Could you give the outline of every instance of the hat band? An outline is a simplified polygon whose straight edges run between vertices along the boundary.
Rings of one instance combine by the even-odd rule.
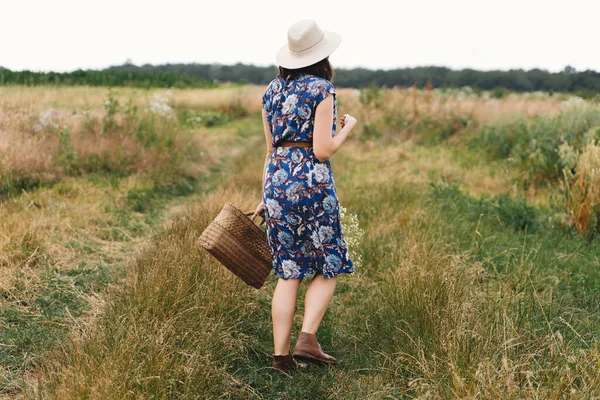
[[[310,50],[311,49],[315,47],[322,42],[325,37],[325,35],[322,31],[322,37],[316,43],[309,47],[305,49],[297,51],[295,50],[289,49],[290,51],[291,52],[295,54],[300,54]]]

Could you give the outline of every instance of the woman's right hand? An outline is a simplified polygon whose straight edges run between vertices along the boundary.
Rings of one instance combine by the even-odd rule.
[[[266,207],[263,201],[261,199],[261,202],[257,207],[252,217],[252,218],[256,215],[261,216],[264,220],[265,216],[265,211]]]
[[[356,118],[352,117],[350,114],[344,114],[342,118],[340,120],[340,124],[343,129],[346,126],[348,126],[350,131],[351,130],[353,129],[357,122]]]

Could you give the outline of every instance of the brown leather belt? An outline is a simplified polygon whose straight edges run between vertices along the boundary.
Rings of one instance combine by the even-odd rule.
[[[279,143],[277,147],[303,147],[308,148],[312,147],[312,143],[311,142],[301,141],[283,141]]]

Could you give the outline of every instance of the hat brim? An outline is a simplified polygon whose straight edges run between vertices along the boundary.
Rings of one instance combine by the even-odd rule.
[[[279,66],[289,69],[297,69],[312,65],[327,57],[337,49],[341,41],[341,37],[337,33],[329,31],[323,31],[324,37],[318,44],[302,53],[295,53],[290,50],[287,44],[282,47],[277,54],[276,59]]]

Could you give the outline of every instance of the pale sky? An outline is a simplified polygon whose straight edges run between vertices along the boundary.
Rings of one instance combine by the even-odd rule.
[[[329,57],[335,67],[395,68],[434,65],[458,69],[467,67],[482,70],[520,68],[540,68],[558,72],[570,64],[578,70],[592,69],[600,71],[600,0],[414,0],[410,1],[376,0],[350,1],[304,0],[253,1],[197,0],[144,1],[132,0],[0,0],[0,65],[13,70],[68,71],[80,68],[97,69],[120,64],[129,58],[135,65],[170,63],[245,63],[264,66],[274,64],[277,51],[286,43],[288,25],[305,18],[314,18],[322,29],[335,31],[342,36],[341,46]]]

